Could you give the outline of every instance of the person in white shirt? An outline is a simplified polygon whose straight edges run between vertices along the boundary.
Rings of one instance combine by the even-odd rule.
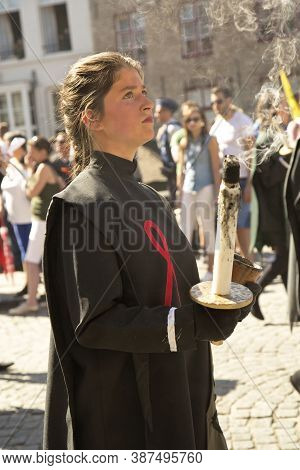
[[[216,137],[219,147],[219,155],[222,162],[225,155],[233,155],[239,157],[240,163],[240,183],[242,191],[242,198],[238,217],[237,232],[237,236],[241,251],[244,257],[249,258],[250,232],[250,215],[251,185],[249,165],[246,161],[247,154],[253,145],[254,141],[254,137],[253,122],[250,117],[245,114],[232,104],[232,97],[230,89],[218,87],[211,90],[211,105],[216,117],[215,121],[210,130],[210,135]]]
[[[2,167],[6,172],[1,184],[2,195],[9,222],[12,224],[21,255],[22,261],[24,261],[29,239],[29,235],[31,227],[31,212],[29,199],[26,197],[25,188],[27,177],[27,172],[24,163],[24,158],[26,154],[26,139],[21,136],[13,138],[8,148],[8,154],[12,157],[8,160],[2,160]]]

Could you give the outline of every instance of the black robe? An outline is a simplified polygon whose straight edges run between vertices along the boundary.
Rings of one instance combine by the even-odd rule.
[[[289,221],[291,232],[289,264],[288,283],[288,313],[290,320],[291,328],[293,323],[299,321],[300,315],[300,278],[299,274],[300,270],[300,140],[299,138],[297,144],[292,156],[289,169],[286,178],[284,192],[287,216]]]
[[[197,266],[191,249],[166,202],[151,188],[136,181],[133,176],[136,163],[111,155],[94,152],[90,165],[62,192],[54,197],[48,213],[44,258],[45,285],[53,334],[51,338],[45,420],[44,449],[226,449],[226,443],[218,422],[215,403],[210,344],[206,341],[197,341],[195,337],[195,315],[189,295],[189,288],[199,281]]]
[[[286,169],[280,161],[278,152],[274,152],[264,162],[257,165],[253,177],[253,186],[257,197],[259,208],[259,221],[255,245],[260,252],[265,245],[273,247],[288,247],[286,224],[282,222],[285,220],[285,216],[283,194],[284,183],[286,175]],[[259,134],[256,144],[256,151],[258,155],[266,150],[272,143],[264,131]]]

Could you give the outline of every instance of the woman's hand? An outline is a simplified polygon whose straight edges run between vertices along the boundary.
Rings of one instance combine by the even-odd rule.
[[[262,289],[260,285],[256,283],[252,282],[248,282],[244,285],[252,292],[253,296],[253,299],[251,303],[247,306],[241,309],[241,315],[239,321],[242,321],[251,311],[253,306],[256,301],[257,296],[261,291]]]
[[[227,339],[233,332],[238,323],[245,319],[247,315],[251,312],[252,307],[255,302],[257,296],[261,290],[261,288],[258,284],[250,282],[245,285],[251,290],[253,297],[251,304],[241,309],[227,310],[222,310],[207,308],[195,303],[194,306],[196,329],[196,337],[198,340],[219,341]]]
[[[184,174],[185,168],[184,157],[186,148],[187,146],[187,139],[184,137],[180,142],[178,152],[178,161],[176,167],[177,180],[176,178],[177,186],[177,188],[179,192],[181,198],[182,189],[184,181],[185,173]]]
[[[200,340],[215,341],[219,341],[227,339],[233,332],[240,319],[241,313],[241,309],[229,310],[219,310],[205,307],[198,304],[194,304],[195,319],[196,327],[196,339]]]

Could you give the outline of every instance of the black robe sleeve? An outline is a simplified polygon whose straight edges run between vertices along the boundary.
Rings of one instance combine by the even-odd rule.
[[[115,251],[109,248],[105,243],[103,234],[93,226],[91,222],[79,221],[85,228],[85,240],[77,238],[76,243],[71,242],[70,233],[74,232],[68,211],[64,209],[63,226],[63,237],[64,243],[60,248],[62,260],[63,274],[68,309],[75,336],[79,344],[87,348],[95,348],[136,353],[163,353],[197,349],[195,334],[194,312],[192,303],[176,309],[162,305],[151,307],[144,305],[126,305],[124,298],[122,276],[126,275],[126,263],[128,259],[121,260]],[[138,266],[141,271],[147,267]],[[134,256],[134,252],[128,256]]]

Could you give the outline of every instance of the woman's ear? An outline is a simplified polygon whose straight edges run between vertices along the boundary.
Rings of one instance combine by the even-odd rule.
[[[82,121],[87,128],[93,131],[98,131],[103,129],[102,122],[100,118],[99,113],[98,115],[93,111],[90,109],[86,109],[88,110],[83,111],[81,118]]]

